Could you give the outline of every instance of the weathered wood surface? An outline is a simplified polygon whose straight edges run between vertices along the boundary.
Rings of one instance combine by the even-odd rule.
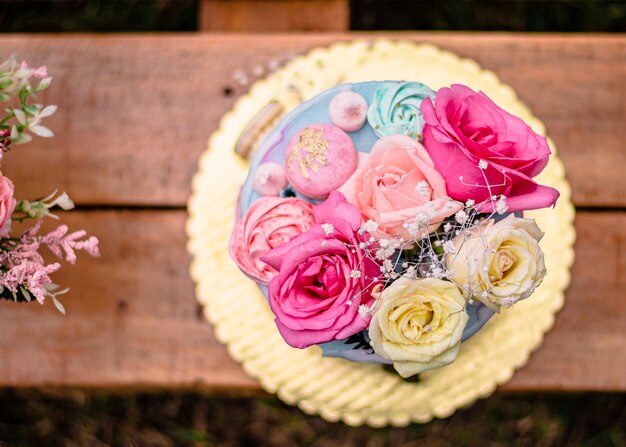
[[[233,72],[239,68],[250,74],[255,66],[336,41],[373,35],[336,34],[306,35],[211,35],[23,36],[0,36],[1,56],[14,53],[34,64],[47,64],[56,79],[43,99],[60,105],[60,112],[47,122],[57,135],[53,140],[38,140],[21,150],[16,149],[3,168],[14,180],[23,195],[36,195],[59,186],[72,192],[78,203],[117,205],[184,205],[190,191],[190,179],[196,168],[197,159],[224,112],[229,110],[242,90],[232,79]],[[573,189],[573,201],[580,206],[626,206],[626,182],[622,177],[626,161],[626,38],[618,36],[564,36],[452,33],[378,34],[432,43],[478,61],[485,68],[495,71],[504,82],[510,84],[546,125],[564,160]],[[46,175],[34,177],[32,166],[46,167]]]
[[[0,303],[0,385],[36,386],[49,385],[103,387],[203,387],[213,389],[258,389],[257,383],[248,377],[215,339],[211,327],[203,318],[187,273],[189,257],[185,250],[185,211],[109,211],[71,212],[67,220],[73,227],[83,226],[103,239],[103,256],[98,259],[81,259],[78,268],[64,270],[59,279],[73,289],[63,300],[70,313],[65,317],[59,315],[50,303],[46,306]],[[544,344],[502,389],[510,391],[597,390],[626,390],[626,376],[623,370],[626,363],[626,300],[624,294],[626,287],[625,212],[581,213],[577,217],[577,257],[566,302]]]
[[[280,32],[345,31],[349,29],[349,0],[201,0],[199,15],[199,29],[203,31],[246,32]]]
[[[3,161],[3,172],[15,180],[18,196],[39,196],[59,187],[70,192],[80,206],[93,205],[66,215],[73,228],[84,227],[102,239],[102,258],[81,260],[76,267],[65,269],[57,279],[73,289],[64,300],[70,315],[60,317],[52,306],[0,304],[0,386],[179,387],[199,386],[214,389],[258,389],[215,339],[210,325],[203,320],[188,273],[189,257],[185,249],[184,210],[197,160],[220,117],[230,108],[242,90],[231,78],[237,68],[251,73],[253,67],[290,54],[355,36],[337,35],[29,36],[0,36],[0,47],[30,61],[34,65],[46,63],[56,79],[42,100],[60,105],[60,111],[48,122],[58,136],[17,148]],[[394,36],[432,43],[472,58],[510,84],[547,127],[567,167],[575,204],[585,210],[577,215],[577,256],[566,304],[542,347],[503,389],[512,391],[593,390],[626,390],[626,334],[626,276],[626,184],[622,175],[626,160],[626,37],[413,33]],[[616,207],[612,212],[593,208]]]

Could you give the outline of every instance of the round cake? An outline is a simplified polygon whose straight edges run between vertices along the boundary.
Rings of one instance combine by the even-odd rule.
[[[453,362],[462,342],[474,335],[496,312],[530,296],[546,274],[538,242],[543,234],[532,220],[522,218],[523,211],[553,205],[559,193],[532,180],[546,165],[550,152],[546,140],[533,132],[524,122],[502,110],[485,95],[458,84],[435,92],[420,82],[378,81],[339,85],[320,94],[287,113],[256,151],[238,201],[237,223],[229,245],[231,256],[245,274],[258,283],[275,315],[279,331],[287,343],[298,348],[319,344],[325,356],[340,357],[353,361],[392,364],[403,378]]]

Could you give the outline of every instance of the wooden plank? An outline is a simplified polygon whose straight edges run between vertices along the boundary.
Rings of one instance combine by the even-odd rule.
[[[61,110],[48,122],[58,135],[52,140],[40,140],[14,150],[3,162],[3,170],[13,178],[21,196],[41,195],[59,186],[71,192],[78,203],[95,204],[184,205],[190,191],[190,181],[210,133],[217,128],[220,117],[231,108],[237,96],[243,92],[232,80],[232,73],[239,68],[250,74],[255,66],[339,40],[371,37],[375,35],[335,34],[309,35],[210,35],[25,36],[21,35],[0,35],[1,57],[13,53],[35,64],[47,64],[56,79],[42,100],[58,104]],[[573,201],[580,206],[626,206],[626,184],[623,180],[622,167],[626,165],[626,77],[626,37],[618,36],[433,33],[380,34],[376,37],[394,37],[432,43],[478,61],[482,66],[497,73],[504,82],[510,84],[546,125],[564,160],[573,189]]]
[[[184,223],[187,215],[182,211],[109,211],[72,212],[66,220],[74,227],[83,226],[106,242],[100,259],[82,259],[76,267],[65,269],[58,279],[73,289],[64,301],[69,312],[67,318],[58,314],[51,305],[0,303],[0,360],[0,386],[41,386],[45,385],[95,387],[198,387],[210,389],[258,389],[257,383],[246,376],[214,338],[210,325],[204,321],[194,297],[193,285],[187,273],[189,257],[185,250]],[[577,258],[565,307],[558,316],[554,329],[548,334],[542,347],[502,390],[509,391],[579,391],[583,390],[626,391],[626,375],[622,372],[626,361],[626,303],[624,299],[626,262],[626,213],[608,212],[598,213],[580,212],[577,218]]]
[[[226,353],[226,349],[217,342],[194,297],[194,286],[188,274],[189,257],[185,250],[184,212],[75,211],[64,216],[65,222],[73,228],[84,228],[104,241],[101,258],[82,257],[76,266],[66,266],[57,277],[58,282],[72,289],[63,301],[69,314],[65,317],[58,313],[50,302],[45,306],[1,302],[0,317],[3,335],[0,339],[0,368],[6,375],[0,379],[0,385],[34,386],[59,385],[98,387],[194,386],[251,388],[257,386]]]
[[[284,32],[303,31],[307,32],[316,31],[345,31],[349,29],[349,0],[202,0],[200,4],[199,19],[199,30],[204,31],[241,32]]]

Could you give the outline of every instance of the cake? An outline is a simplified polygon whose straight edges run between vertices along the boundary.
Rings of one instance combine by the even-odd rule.
[[[539,241],[543,234],[534,221],[523,217],[523,211],[553,206],[559,192],[532,180],[546,166],[550,153],[546,140],[519,119],[500,108],[484,94],[458,84],[435,91],[420,82],[374,81],[336,86],[302,104],[284,117],[255,151],[248,176],[241,189],[229,251],[242,272],[258,284],[276,318],[276,326],[287,343],[297,349],[318,345],[325,356],[339,357],[356,362],[390,364],[404,378],[454,362],[462,343],[476,334],[493,315],[532,295],[546,273]]]

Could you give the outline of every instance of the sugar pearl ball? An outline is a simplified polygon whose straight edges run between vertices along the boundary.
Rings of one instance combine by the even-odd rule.
[[[272,162],[268,162],[260,165],[255,172],[253,182],[253,186],[256,191],[263,196],[278,196],[287,186],[287,181],[284,169],[280,164]]]
[[[360,129],[366,121],[368,105],[364,97],[356,92],[350,91],[343,91],[334,96],[329,105],[329,112],[332,123],[339,128],[347,132],[354,132]]]

